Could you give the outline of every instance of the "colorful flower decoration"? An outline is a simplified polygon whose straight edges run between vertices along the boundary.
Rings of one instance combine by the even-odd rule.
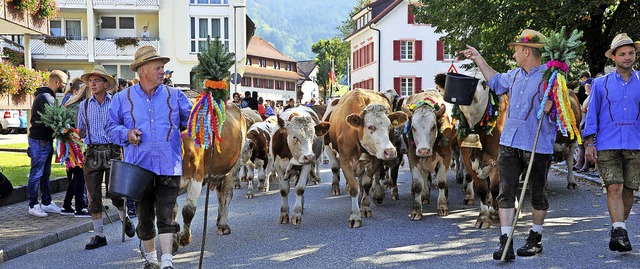
[[[516,42],[523,43],[540,43],[540,37],[538,36],[527,35],[525,36],[517,36],[516,38]]]

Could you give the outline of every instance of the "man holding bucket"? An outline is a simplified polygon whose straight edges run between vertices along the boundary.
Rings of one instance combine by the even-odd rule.
[[[138,236],[143,242],[145,252],[146,268],[172,268],[172,247],[173,235],[179,231],[180,227],[172,218],[173,210],[176,203],[182,171],[182,149],[180,128],[186,128],[189,115],[192,106],[185,94],[181,91],[163,84],[164,66],[170,59],[159,55],[153,46],[142,46],[135,52],[135,60],[130,66],[131,70],[138,73],[141,82],[116,94],[110,107],[106,131],[113,142],[124,147],[124,161],[151,171],[156,174],[151,184],[147,186],[142,197],[137,206],[138,223],[136,230]],[[157,232],[160,244],[162,267],[159,267],[156,251],[156,217],[157,219]]]
[[[498,95],[506,94],[510,95],[510,103],[500,140],[500,151],[498,160],[500,176],[500,191],[497,198],[501,228],[500,247],[493,255],[493,259],[500,260],[507,243],[508,237],[512,230],[512,222],[515,215],[515,199],[520,175],[526,171],[533,147],[538,121],[536,114],[540,107],[544,91],[542,77],[547,67],[541,64],[541,49],[544,45],[546,37],[537,31],[526,29],[517,37],[517,41],[508,44],[514,47],[513,57],[519,67],[506,73],[498,73],[486,63],[484,59],[476,49],[470,46],[464,52],[465,56],[475,62],[490,86]],[[532,211],[533,226],[524,246],[517,250],[518,256],[532,256],[542,252],[542,226],[549,206],[546,195],[547,173],[550,166],[556,134],[555,123],[549,117],[545,116],[541,127],[530,176],[533,213]],[[510,241],[505,260],[515,260],[513,245]],[[543,111],[548,114],[552,106],[552,101],[546,101]]]
[[[78,107],[77,126],[84,138],[84,142],[87,146],[85,157],[84,173],[89,204],[88,211],[91,215],[96,236],[84,247],[88,250],[95,249],[107,245],[107,241],[105,236],[102,215],[103,208],[102,199],[102,188],[103,178],[108,190],[110,178],[110,165],[112,159],[121,159],[121,151],[120,147],[111,143],[105,132],[105,127],[107,120],[107,113],[113,97],[106,90],[115,87],[115,81],[105,70],[103,66],[99,65],[90,72],[82,75],[81,79],[90,89],[92,96],[82,101]],[[133,225],[124,212],[124,203],[122,199],[107,192],[107,196],[111,199],[113,205],[117,208],[119,217],[125,224],[125,232],[129,237],[133,237],[135,232]]]

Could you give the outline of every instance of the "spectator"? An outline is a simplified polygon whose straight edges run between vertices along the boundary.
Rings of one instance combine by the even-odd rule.
[[[146,26],[143,26],[143,31],[141,33],[141,40],[145,41],[149,41],[149,37],[148,26],[144,25]]]
[[[295,100],[292,98],[290,98],[287,104],[284,108],[283,111],[286,111],[287,109],[295,107]]]
[[[572,169],[581,172],[589,172],[590,167],[594,166],[594,163],[590,161],[585,158],[585,147],[584,143],[579,145],[578,146],[578,155],[577,153],[578,158],[575,164]],[[581,105],[581,110],[583,116],[579,127],[581,132],[584,131],[585,122],[586,120],[587,110],[589,103],[590,96],[591,90],[591,86],[587,87],[584,87],[585,91],[586,98],[584,100]]]
[[[251,97],[251,95],[250,91],[245,91],[244,97],[242,99],[241,104],[241,108],[244,108],[249,107],[249,101]]]
[[[245,96],[244,100],[248,101],[247,102],[247,107],[251,108],[253,110],[258,111],[258,93],[255,91],[252,92],[250,96],[248,90],[245,94]]]
[[[579,79],[580,85],[577,95],[580,104],[584,103],[584,102],[587,97],[586,91],[588,90],[590,93],[591,82],[592,84],[593,79],[590,74],[591,73],[584,71],[581,75]]]
[[[27,155],[31,158],[29,177],[27,188],[29,203],[29,208],[28,213],[33,216],[40,217],[47,217],[49,212],[59,214],[62,209],[52,201],[50,191],[50,176],[53,153],[53,129],[40,122],[41,118],[40,113],[44,113],[46,104],[52,106],[56,105],[55,94],[63,89],[67,82],[67,75],[63,72],[59,70],[52,70],[49,76],[48,86],[37,88],[35,94],[35,98],[32,105],[32,116],[30,120],[31,125],[28,137],[28,144]],[[38,201],[38,190],[40,190],[42,205]]]
[[[126,80],[122,78],[118,78],[117,82],[118,82],[117,88],[117,92],[119,92],[125,89],[125,88],[129,87],[127,80]]]
[[[144,257],[147,262],[146,268],[173,268],[172,244],[174,234],[180,231],[180,226],[173,218],[173,211],[176,204],[182,171],[182,147],[180,129],[186,127],[191,107],[190,101],[182,91],[163,85],[157,74],[170,59],[159,55],[153,46],[142,46],[136,51],[134,61],[129,68],[140,75],[141,82],[126,90],[129,94],[116,94],[109,109],[106,131],[112,142],[124,147],[124,162],[138,165],[155,173],[154,181],[145,190],[142,198],[137,205],[138,223],[136,231],[144,246]],[[156,249],[156,236],[158,236],[161,253],[161,266],[158,265]],[[153,113],[147,113],[147,107],[155,107]]]
[[[165,78],[163,80],[163,84],[167,85],[168,86],[173,87],[173,84],[171,79],[172,77],[173,71],[168,69],[165,72]]]
[[[76,78],[72,80],[70,87],[68,87],[64,94],[64,96],[61,102],[61,105],[64,105],[70,98],[78,93],[80,89],[83,85],[83,82],[79,79],[81,78]]]
[[[585,157],[589,160],[597,163],[602,183],[606,190],[608,208],[612,225],[610,236],[609,247],[610,251],[627,252],[632,250],[626,224],[634,203],[634,192],[640,188],[640,136],[638,132],[640,108],[636,104],[640,104],[640,73],[633,68],[640,47],[640,43],[636,43],[626,34],[622,33],[615,36],[609,48],[604,55],[614,62],[615,70],[608,74],[593,81],[589,102],[584,133],[585,139]]]
[[[267,105],[265,109],[265,117],[275,116],[276,115],[275,108],[275,102],[273,101],[267,101]]]
[[[134,79],[132,81],[132,86],[138,84],[140,80],[138,77],[134,77]]]
[[[116,87],[116,81],[105,70],[103,66],[98,65],[89,73],[84,74],[81,78],[90,89],[92,96],[80,103],[77,117],[78,127],[84,135],[84,141],[87,146],[84,170],[87,192],[89,199],[88,211],[91,215],[95,234],[85,248],[87,250],[95,249],[107,245],[102,218],[103,205],[102,200],[102,188],[103,180],[108,189],[110,178],[110,160],[115,159],[121,159],[122,149],[110,141],[106,134],[105,128],[108,110],[113,98],[107,89]],[[117,209],[119,217],[125,224],[125,232],[128,237],[133,237],[135,233],[134,227],[129,218],[125,215],[123,199],[108,192],[107,195]]]
[[[315,98],[311,98],[311,99],[307,105],[309,107],[316,105],[316,100]]]
[[[446,74],[444,73],[437,73],[434,78],[434,82],[436,85],[436,89],[442,94],[444,94],[444,88],[446,80]]]
[[[257,110],[258,112],[261,116],[263,120],[266,119],[266,110],[263,104],[263,102],[264,102],[262,97],[259,97],[258,100],[258,108]]]
[[[233,94],[233,102],[238,108],[242,108],[241,100],[240,95],[240,94],[236,92],[234,93]]]

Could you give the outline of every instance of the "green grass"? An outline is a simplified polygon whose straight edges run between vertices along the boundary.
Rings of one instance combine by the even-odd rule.
[[[30,169],[30,159],[25,152],[19,152],[21,153],[13,152],[0,152],[0,166],[3,170],[3,174],[10,180],[14,187],[20,186],[27,185],[28,181],[28,177]],[[66,176],[66,170],[64,166],[58,163],[53,163],[51,171],[51,179],[59,177]]]
[[[15,143],[13,144],[4,144],[0,145],[0,148],[11,149],[25,149],[25,151],[28,147],[28,143]]]

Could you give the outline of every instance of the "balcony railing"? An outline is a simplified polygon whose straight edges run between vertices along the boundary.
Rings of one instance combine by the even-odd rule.
[[[59,8],[86,8],[87,6],[87,0],[56,0],[57,4]]]
[[[82,38],[81,40],[68,40],[64,46],[59,46],[51,45],[44,43],[44,40],[38,39],[32,39],[30,45],[31,43],[31,52],[34,56],[38,55],[45,56],[61,56],[64,58],[72,57],[77,58],[88,58],[88,43],[86,38]]]
[[[134,46],[130,45],[119,48],[115,45],[115,40],[95,40],[95,54],[96,58],[115,57],[120,57],[124,56],[133,58],[136,50],[141,46],[149,45],[152,46],[158,50],[159,41],[139,41],[138,47]]]
[[[104,5],[113,6],[121,6],[125,5],[130,6],[159,6],[159,0],[94,0],[93,2],[94,6]]]
[[[24,50],[23,46],[13,41],[2,36],[0,36],[0,56],[2,53],[2,49],[5,48],[9,48],[15,51],[22,52],[20,53],[24,52]]]

